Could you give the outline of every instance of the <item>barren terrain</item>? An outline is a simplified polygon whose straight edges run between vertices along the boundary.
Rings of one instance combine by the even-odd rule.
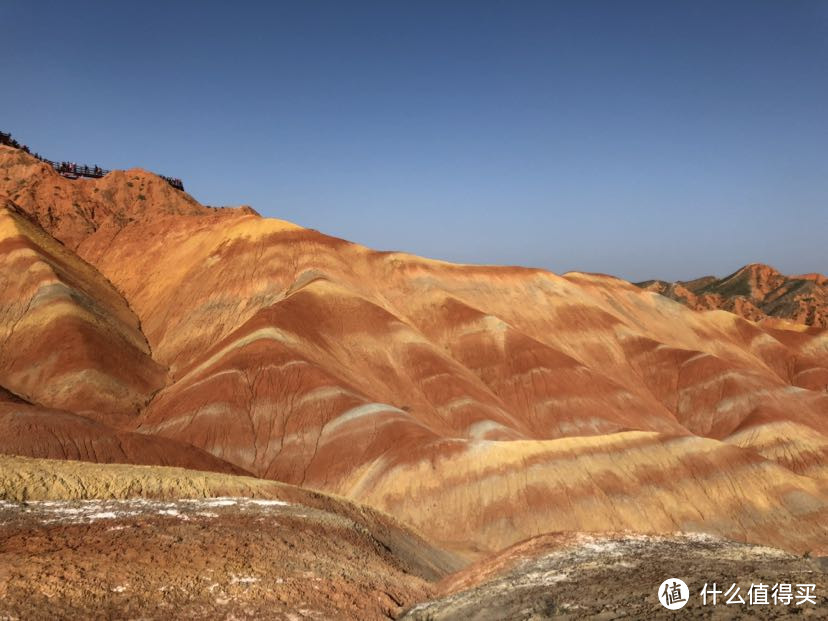
[[[0,145],[0,476],[3,613],[27,618],[128,616],[381,618],[433,599],[410,615],[458,616],[501,599],[504,606],[540,605],[536,613],[609,614],[626,607],[643,615],[663,556],[695,559],[685,575],[696,581],[706,572],[758,577],[823,571],[811,559],[828,554],[828,336],[819,306],[825,279],[815,274],[789,279],[764,266],[751,265],[725,279],[681,284],[690,294],[679,302],[667,297],[678,288],[651,282],[650,290],[608,275],[448,263],[397,252],[381,252],[281,220],[263,218],[250,208],[209,208],[145,170],[115,171],[99,179],[67,179],[23,151]],[[529,545],[523,569],[477,584],[472,599],[435,583],[469,562],[494,562],[515,545]],[[525,543],[583,533],[629,533],[632,539],[602,547],[592,564]],[[632,586],[634,568],[614,561],[618,545],[626,558],[651,558],[655,568]],[[500,598],[504,585],[523,583],[540,599]],[[553,588],[533,583],[537,571],[567,573]]]
[[[674,619],[680,614],[681,618],[708,619],[761,618],[765,619],[826,618],[826,588],[828,584],[828,558],[799,557],[771,548],[734,543],[712,537],[695,535],[651,536],[612,534],[554,534],[527,541],[445,579],[439,586],[441,597],[412,607],[401,618],[411,621],[482,621],[546,619]],[[690,588],[689,600],[680,613],[666,609],[657,600],[658,587],[668,578],[681,578]],[[795,597],[789,602],[771,596],[773,586],[790,583],[795,594],[797,584],[813,584],[817,595],[813,603]],[[751,604],[749,590],[752,584],[764,584],[768,589],[768,604]],[[705,600],[701,595],[702,589],[714,581],[725,594],[735,583],[739,590],[734,589],[727,598],[718,593],[715,606],[711,595]]]
[[[651,291],[655,291],[698,310],[720,309],[727,310],[754,321],[760,321],[771,318],[822,328],[828,327],[828,277],[817,273],[786,276],[770,266],[761,264],[751,264],[722,279],[711,276],[707,276],[690,281],[670,283],[656,280],[642,282],[637,285]]]
[[[86,464],[2,458],[1,494],[30,500],[0,500],[0,618],[17,619],[171,618],[328,619],[335,618],[384,619],[433,594],[435,581],[460,565],[460,559],[436,549],[391,518],[338,499],[266,481],[161,468]]]

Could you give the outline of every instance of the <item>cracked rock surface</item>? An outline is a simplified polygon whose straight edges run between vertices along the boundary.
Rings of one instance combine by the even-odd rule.
[[[443,580],[439,585],[440,597],[418,604],[406,611],[401,618],[410,621],[476,621],[564,619],[717,619],[754,618],[775,619],[828,617],[828,558],[805,558],[771,548],[741,544],[703,535],[658,536],[606,534],[559,534],[542,536],[515,546],[491,558],[475,564]],[[680,578],[690,589],[689,602],[679,611],[667,610],[657,600],[658,587],[668,578]],[[775,605],[770,594],[773,585],[791,583],[796,594],[796,584],[814,584],[815,603],[798,602],[796,596],[788,605],[779,600]],[[706,606],[699,592],[714,581],[724,593],[735,583],[740,590],[731,592],[735,603],[740,596],[746,604],[726,604],[726,598],[718,594],[715,607],[711,596]],[[750,604],[749,591],[751,584],[765,584],[768,588],[768,605]]]

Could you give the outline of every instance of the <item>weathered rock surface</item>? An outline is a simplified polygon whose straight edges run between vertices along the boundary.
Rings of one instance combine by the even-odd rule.
[[[723,309],[732,312],[752,321],[760,321],[768,317],[773,317],[807,325],[828,328],[828,277],[815,273],[791,276],[785,276],[770,266],[761,264],[751,264],[722,279],[709,276],[690,281],[670,283],[658,280],[645,281],[637,284],[643,288],[659,293],[697,310]]]
[[[517,545],[446,578],[438,586],[441,597],[412,607],[400,618],[410,621],[499,621],[503,619],[518,621],[539,621],[545,619],[673,619],[677,617],[699,619],[753,619],[825,618],[825,591],[828,586],[828,559],[804,558],[771,548],[741,544],[711,537],[694,535],[651,536],[616,534],[577,534],[567,533],[542,536]],[[682,579],[689,588],[689,599],[680,611],[668,610],[661,605],[657,594],[661,583],[670,578]],[[813,600],[807,601],[798,597],[800,584],[812,585]],[[792,596],[789,600],[774,593],[774,586],[790,584]],[[700,594],[706,585],[711,588],[719,589],[714,606],[712,593],[706,599]],[[761,601],[763,592],[767,603],[752,603],[750,585],[756,585],[754,601]]]
[[[428,545],[422,538],[383,515],[335,498],[262,480],[165,468],[84,464],[0,457],[0,497],[27,496],[25,503],[0,499],[0,616],[7,618],[141,618],[148,619],[195,618],[282,619],[297,615],[306,618],[386,619],[434,593],[433,583],[457,566],[457,559]],[[99,500],[53,500],[97,496]]]
[[[147,222],[168,214],[200,215],[222,211],[201,205],[186,193],[175,189],[158,176],[138,168],[125,171],[113,171],[101,179],[66,179],[50,166],[17,149],[0,145],[0,195],[5,195],[23,208],[33,219],[71,250],[77,250],[80,243],[90,237],[111,239],[123,228],[132,222]],[[253,212],[248,208],[243,208],[244,212]]]

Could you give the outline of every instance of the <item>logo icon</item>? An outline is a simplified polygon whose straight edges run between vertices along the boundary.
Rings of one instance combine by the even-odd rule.
[[[689,600],[689,589],[685,582],[677,578],[669,578],[660,585],[657,593],[660,603],[666,608],[672,610],[677,610],[683,608]]]

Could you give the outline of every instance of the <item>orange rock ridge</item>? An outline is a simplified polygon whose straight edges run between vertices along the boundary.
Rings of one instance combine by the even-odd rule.
[[[769,318],[783,319],[811,326],[828,328],[828,278],[820,274],[814,273],[786,277],[770,266],[761,264],[751,264],[722,279],[709,276],[690,281],[670,283],[657,280],[638,283],[642,288],[662,294],[697,310],[721,309],[730,311],[752,321],[763,321]]]

